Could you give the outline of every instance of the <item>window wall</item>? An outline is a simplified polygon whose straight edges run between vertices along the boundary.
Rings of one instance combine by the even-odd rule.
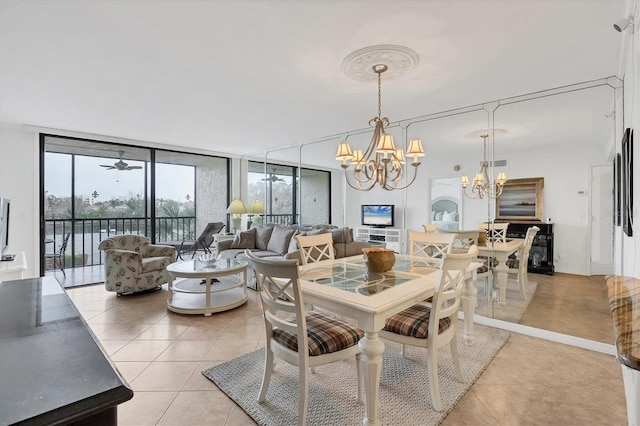
[[[249,161],[247,177],[247,195],[249,206],[255,200],[263,201],[264,207],[264,215],[263,219],[265,223],[276,223],[286,225],[294,224],[311,225],[331,222],[330,208],[331,176],[330,172],[267,162]]]
[[[103,263],[101,252],[97,249],[99,242],[108,237],[121,234],[145,235],[155,242],[195,239],[209,222],[225,221],[228,201],[229,160],[224,158],[108,143],[81,139],[41,135],[42,164],[41,206],[41,254],[58,250],[66,235],[71,234],[65,253],[66,268]],[[42,255],[41,271],[54,267],[46,264]]]

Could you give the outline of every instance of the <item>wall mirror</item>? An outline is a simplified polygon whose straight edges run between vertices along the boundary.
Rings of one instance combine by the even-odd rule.
[[[613,143],[617,139],[613,118],[615,90],[605,79],[588,84],[570,87],[502,104],[495,111],[495,128],[504,132],[496,134],[492,160],[496,164],[503,164],[509,178],[513,181],[544,177],[544,189],[542,193],[542,210],[524,224],[524,229],[537,223],[541,229],[549,223],[552,235],[539,235],[538,247],[533,247],[531,256],[539,262],[550,252],[548,261],[553,262],[555,270],[553,276],[529,272],[525,298],[516,281],[517,274],[509,274],[507,302],[504,306],[487,294],[488,299],[492,300],[490,316],[534,327],[602,342],[610,343],[612,334],[611,323],[603,321],[595,322],[592,318],[606,318],[608,307],[601,274],[613,273],[613,223],[612,210],[608,206],[607,187],[613,188],[612,161]],[[590,193],[594,181],[603,192]],[[508,221],[517,224],[518,218],[510,217]],[[546,244],[553,245],[552,253],[547,250]],[[566,291],[558,291],[559,286],[566,287]]]
[[[396,228],[421,230],[423,224],[431,222],[431,207],[435,199],[442,197],[459,198],[458,228],[462,230],[476,229],[478,223],[495,220],[496,204],[492,198],[472,199],[461,193],[459,180],[462,173],[471,177],[478,172],[483,155],[482,140],[477,132],[493,128],[496,134],[487,151],[487,160],[496,166],[491,171],[491,176],[505,170],[510,180],[544,177],[542,224],[550,218],[553,225],[555,274],[551,276],[529,273],[528,278],[536,289],[528,289],[526,298],[521,294],[514,275],[509,275],[508,287],[512,290],[505,305],[498,303],[493,289],[485,289],[483,281],[478,283],[479,314],[489,317],[602,342],[610,342],[610,323],[574,328],[576,317],[589,316],[588,312],[576,312],[582,305],[574,303],[576,295],[593,290],[580,284],[599,280],[598,274],[606,273],[607,261],[613,258],[612,230],[602,233],[586,212],[596,212],[602,216],[600,220],[612,224],[612,219],[607,219],[606,206],[591,192],[590,181],[595,180],[614,182],[605,174],[598,174],[600,168],[612,169],[608,156],[613,149],[612,144],[620,138],[611,119],[615,90],[606,79],[588,84],[542,92],[535,96],[514,98],[500,103],[492,113],[479,106],[448,113],[435,114],[422,121],[410,124],[398,122],[391,130],[397,143],[406,143],[406,138],[419,137],[423,142],[427,156],[421,158],[422,165],[415,183],[404,191],[386,191],[376,187],[368,191],[346,190],[343,172],[335,158],[337,145],[346,135],[290,147],[267,153],[267,163],[296,165],[314,170],[331,170],[331,195],[328,200],[306,199],[312,184],[305,184],[305,173],[298,170],[297,198],[301,223],[321,221],[315,215],[319,210],[331,209],[330,220],[334,225],[360,227],[360,204],[384,201],[396,205]],[[556,279],[566,281],[575,287],[564,296],[555,295],[553,300],[546,299],[542,290]],[[367,146],[372,134],[362,131],[348,136],[351,146]],[[565,320],[548,321],[543,309],[567,311]],[[531,302],[545,305],[532,316],[526,313]],[[608,309],[603,293],[593,298],[602,302],[598,308]],[[446,195],[440,193],[440,186],[452,190]],[[261,179],[269,176],[265,171]],[[590,247],[586,251],[577,247]]]

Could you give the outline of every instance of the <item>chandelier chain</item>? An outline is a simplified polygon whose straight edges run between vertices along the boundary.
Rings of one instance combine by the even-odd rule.
[[[381,76],[382,72],[378,72],[378,118],[381,119]]]

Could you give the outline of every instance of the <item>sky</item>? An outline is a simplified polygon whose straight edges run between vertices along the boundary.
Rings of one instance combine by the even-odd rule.
[[[118,160],[92,157],[76,156],[76,195],[88,197],[95,191],[99,194],[95,201],[107,201],[113,198],[127,197],[144,194],[144,169],[140,169],[125,171],[109,170],[99,165],[104,164],[112,164]],[[192,199],[194,194],[194,178],[195,168],[190,166],[163,164],[158,164],[156,174],[156,197],[184,202],[188,193]],[[46,194],[58,197],[70,196],[71,186],[71,157],[65,154],[47,153],[45,176]],[[144,166],[144,162],[129,160],[125,160],[129,166]]]

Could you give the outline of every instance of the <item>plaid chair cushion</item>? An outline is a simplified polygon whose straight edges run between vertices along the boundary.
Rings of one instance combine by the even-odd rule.
[[[488,272],[489,268],[487,264],[486,263],[481,266],[477,268],[477,273],[484,273]]]
[[[307,313],[306,317],[309,352],[309,356],[316,356],[336,352],[347,348],[357,344],[360,339],[364,337],[364,332],[359,328],[319,312],[312,311]],[[276,328],[273,332],[273,338],[278,342],[289,349],[298,352],[298,347],[297,336],[286,331]],[[296,318],[293,317],[286,320],[292,323],[296,323]]]
[[[390,332],[401,335],[424,339],[428,338],[430,308],[420,305],[415,305],[399,313],[394,315],[386,320],[384,330]],[[448,317],[440,320],[439,325],[439,333],[441,333],[450,327],[452,321]]]
[[[519,259],[515,258],[509,258],[508,260],[507,258],[506,265],[507,267],[513,269],[518,269],[519,267]]]

